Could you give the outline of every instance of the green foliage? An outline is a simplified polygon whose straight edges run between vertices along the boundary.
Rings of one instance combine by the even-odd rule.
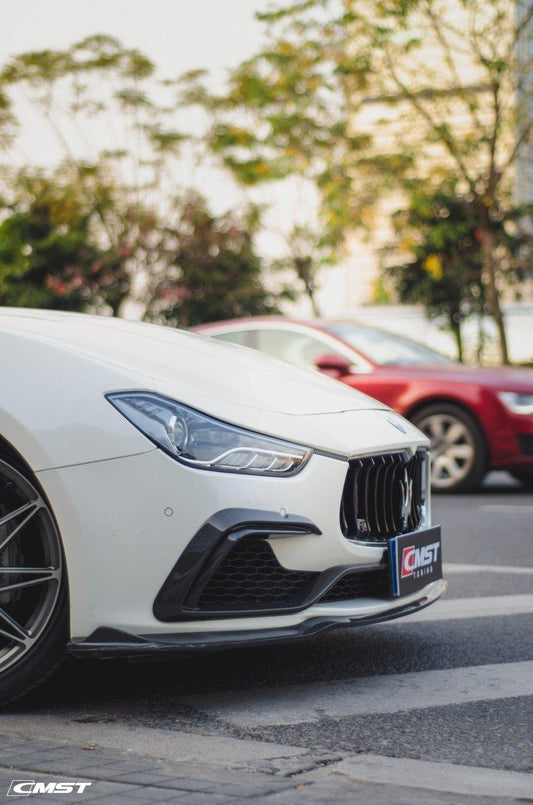
[[[258,16],[265,23],[266,47],[232,71],[226,93],[215,97],[196,75],[185,94],[189,102],[199,102],[213,119],[209,142],[243,185],[275,181],[297,174],[313,181],[321,196],[321,224],[332,247],[341,247],[348,231],[361,227],[371,231],[382,195],[393,189],[407,195],[424,185],[428,194],[449,175],[472,204],[469,215],[476,219],[484,271],[482,276],[489,307],[499,329],[503,362],[508,360],[503,319],[499,299],[500,276],[511,256],[504,238],[494,241],[493,228],[508,211],[513,168],[522,149],[532,142],[533,126],[530,111],[533,95],[530,58],[523,44],[531,33],[533,5],[520,1],[518,14],[510,0],[461,0],[464,19],[451,16],[445,0],[296,0]],[[379,120],[371,111],[383,111]]]
[[[395,213],[393,221],[397,237],[396,252],[408,253],[412,259],[388,266],[384,271],[384,281],[402,303],[422,304],[430,317],[444,317],[456,338],[460,358],[462,357],[461,322],[472,313],[481,316],[488,312],[485,285],[483,281],[483,260],[478,215],[474,204],[466,197],[459,194],[455,185],[451,183],[442,186],[434,192],[413,192],[408,207]],[[511,210],[506,218],[492,223],[492,231],[501,260],[503,280],[512,285],[523,280],[533,257],[533,238],[518,225],[526,211]]]
[[[175,128],[174,111],[175,80],[164,85],[156,79],[155,64],[137,49],[125,47],[119,39],[105,34],[95,34],[75,43],[65,50],[46,50],[23,53],[12,57],[0,71],[0,146],[3,134],[9,130],[2,118],[2,98],[10,105],[24,93],[25,101],[33,107],[56,140],[65,161],[74,168],[91,154],[91,161],[98,162],[103,158],[128,180],[121,183],[132,193],[158,191],[168,158],[176,158],[188,136]],[[120,147],[110,148],[109,141],[102,145],[102,132],[107,132],[109,139],[118,143]],[[135,147],[123,148],[124,143],[134,143]]]
[[[95,245],[91,232],[91,210],[78,183],[23,172],[15,178],[16,200],[3,208],[5,216],[0,226],[0,304],[57,309],[82,310],[96,301],[104,287],[110,288],[121,279],[113,261]]]
[[[409,208],[394,215],[394,225],[397,233],[401,239],[398,245],[401,250],[412,253],[415,259],[386,269],[386,276],[392,280],[401,302],[423,303],[431,316],[446,315],[449,319],[459,318],[472,312],[482,312],[484,308],[484,297],[481,276],[482,265],[480,245],[476,237],[477,220],[470,204],[446,188],[429,195],[422,193],[412,195]]]
[[[170,211],[164,233],[164,246],[168,261],[162,272],[157,273],[151,286],[146,319],[182,327],[194,326],[205,322],[245,316],[278,313],[280,300],[293,297],[289,291],[274,292],[267,290],[263,282],[262,263],[253,246],[253,237],[258,218],[254,210],[243,216],[232,213],[216,216],[210,212],[204,199],[196,193],[190,193],[175,200],[174,208]]]
[[[349,115],[349,93],[358,85],[364,85],[368,68],[368,55],[353,51],[344,0],[332,2],[306,2],[259,16],[267,26],[267,44],[260,53],[240,65],[231,73],[226,94],[218,95],[209,92],[202,77],[195,74],[185,81],[182,97],[203,107],[213,121],[208,137],[209,145],[242,184],[248,186],[277,181],[296,175],[312,180],[320,192],[322,200],[320,229],[326,229],[328,242],[339,245],[343,240],[347,227],[363,220],[368,201],[375,198],[376,188],[366,194],[354,186],[353,176],[362,157],[371,172],[373,156],[363,152],[370,140],[369,134],[353,132]]]
[[[0,144],[9,142],[12,100],[21,91],[55,137],[65,157],[61,169],[50,175],[36,169],[5,177],[4,186],[7,201],[0,205],[0,303],[80,310],[104,310],[117,315],[128,298],[148,306],[147,316],[183,326],[211,319],[277,311],[279,299],[291,294],[270,292],[263,286],[263,265],[252,244],[259,222],[259,210],[214,217],[201,197],[184,193],[175,201],[175,168],[186,147],[192,155],[192,138],[176,126],[175,111],[190,102],[185,97],[176,105],[176,90],[183,94],[203,77],[197,70],[178,80],[158,81],[153,63],[138,51],[124,46],[117,38],[103,34],[88,37],[64,50],[46,50],[20,54],[10,59],[0,72]],[[253,184],[265,169],[260,160],[248,159],[241,169]],[[241,135],[237,130],[219,132],[236,143]],[[107,130],[109,138],[102,147],[99,134]],[[88,163],[87,153],[97,154]],[[277,173],[287,171],[281,163]]]

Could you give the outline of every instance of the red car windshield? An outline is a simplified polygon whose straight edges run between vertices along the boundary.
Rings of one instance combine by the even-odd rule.
[[[412,340],[380,329],[346,322],[327,323],[325,329],[337,336],[352,346],[376,364],[381,365],[424,365],[438,363],[453,363],[454,361],[438,352]]]

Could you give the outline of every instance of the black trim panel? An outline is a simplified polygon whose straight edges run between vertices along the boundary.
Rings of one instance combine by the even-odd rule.
[[[423,595],[416,601],[391,608],[381,614],[370,616],[361,616],[315,617],[296,625],[271,629],[263,629],[227,632],[201,632],[190,634],[143,635],[137,636],[113,628],[101,627],[83,640],[70,642],[67,647],[68,653],[78,658],[97,659],[123,658],[135,661],[145,661],[177,658],[221,649],[242,647],[250,645],[260,645],[308,637],[335,628],[375,624],[398,618],[419,611],[434,602],[446,589],[446,582],[440,581],[441,587],[435,596]]]
[[[226,613],[219,611],[211,613],[197,608],[198,599],[207,581],[237,541],[252,537],[279,537],[321,535],[320,529],[307,518],[288,514],[284,516],[277,512],[235,508],[221,510],[210,517],[193,537],[177,561],[156,597],[153,607],[154,616],[160,621],[177,621],[226,617],[244,617],[247,613],[243,610]],[[309,605],[307,601],[301,607],[274,610],[283,615]],[[266,616],[267,611],[261,611]]]

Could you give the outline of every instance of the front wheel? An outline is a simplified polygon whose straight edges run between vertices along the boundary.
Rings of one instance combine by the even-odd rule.
[[[0,459],[0,706],[5,704],[27,693],[47,678],[61,662],[65,653],[68,629],[67,583],[60,537],[49,505],[29,475],[11,462]]]
[[[484,437],[477,420],[462,408],[451,403],[435,403],[418,410],[412,418],[413,423],[430,438],[432,463],[431,478],[431,488],[436,492],[466,492],[476,489],[481,483],[488,469],[488,453]]]

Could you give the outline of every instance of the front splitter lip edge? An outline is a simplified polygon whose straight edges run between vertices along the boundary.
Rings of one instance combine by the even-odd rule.
[[[85,639],[69,641],[67,648],[68,653],[76,658],[97,659],[115,659],[119,658],[137,661],[172,659],[222,649],[274,643],[308,637],[330,629],[375,624],[399,618],[420,611],[438,600],[448,587],[447,582],[442,579],[421,590],[418,598],[373,615],[327,616],[312,617],[300,623],[284,627],[240,631],[183,633],[140,635],[134,635],[114,628],[100,627]]]

